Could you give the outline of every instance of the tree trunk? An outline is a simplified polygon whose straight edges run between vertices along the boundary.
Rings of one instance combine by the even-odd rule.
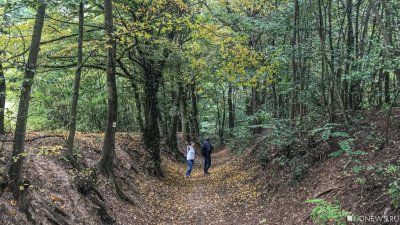
[[[37,10],[29,54],[28,62],[27,62],[24,76],[24,80],[22,85],[18,112],[12,153],[12,157],[10,159],[10,166],[8,172],[10,189],[17,200],[19,204],[20,209],[26,213],[28,213],[27,205],[25,202],[25,197],[28,186],[25,185],[29,183],[22,180],[21,176],[24,157],[25,156],[24,149],[26,129],[32,84],[33,84],[37,61],[40,48],[40,43],[44,21],[46,6],[45,4],[40,4],[37,9]]]
[[[2,64],[0,61],[0,134],[4,134],[5,132],[5,111],[6,93],[6,83]]]
[[[383,73],[384,87],[384,102],[388,104],[390,103],[390,78],[389,73],[388,71],[384,71]]]
[[[229,84],[228,93],[228,120],[229,134],[232,138],[233,134],[233,132],[235,124],[234,112],[233,101],[232,95],[233,91],[232,86],[233,85]]]
[[[154,176],[162,176],[161,168],[160,149],[159,150],[160,140],[160,132],[158,124],[158,99],[157,95],[158,93],[158,89],[161,77],[161,71],[155,71],[152,67],[155,63],[150,63],[151,66],[147,66],[144,71],[145,80],[144,91],[144,104],[145,126],[143,135],[144,145],[146,150],[149,155],[148,163],[148,167],[147,169],[149,173]]]
[[[182,133],[184,136],[186,141],[189,141],[190,137],[189,130],[189,124],[187,120],[187,112],[186,97],[186,93],[185,88],[182,84],[182,82],[179,82],[179,103],[181,114],[182,132]]]
[[[299,22],[299,2],[298,0],[294,0],[294,14],[293,29],[293,33],[291,42],[292,52],[291,60],[292,72],[292,84],[294,87],[294,91],[290,91],[290,107],[289,116],[292,123],[294,122],[296,111],[296,107],[298,90],[297,85],[298,79],[298,65],[296,57],[296,49],[298,33]]]
[[[224,145],[224,133],[225,125],[226,115],[225,98],[225,91],[223,91],[222,94],[223,94],[222,109],[222,118],[220,122],[219,128],[219,132],[220,144],[223,145]],[[219,116],[218,116],[219,118],[221,117]],[[218,112],[219,114],[219,111]]]
[[[179,117],[178,115],[178,111],[180,94],[181,88],[180,90],[180,85],[176,85],[179,87],[172,87],[171,93],[172,103],[170,114],[172,116],[170,126],[169,126],[167,142],[170,149],[174,154],[178,152],[177,134],[178,122]],[[177,153],[175,156],[177,157]],[[176,82],[171,82],[174,83]]]
[[[139,92],[138,87],[135,82],[135,81],[132,80],[131,83],[134,94],[135,103],[137,111],[137,119],[141,133],[144,129],[144,125],[142,117],[142,107],[141,98]]]
[[[193,134],[194,138],[198,140],[199,136],[199,132],[200,128],[199,127],[198,114],[197,103],[196,86],[196,82],[195,77],[192,78],[191,87],[191,94],[192,112],[191,110],[192,116],[191,115],[192,119],[193,129],[194,130]]]
[[[74,86],[73,97],[70,116],[70,122],[69,133],[66,145],[66,150],[65,155],[67,159],[71,161],[72,165],[77,165],[77,161],[74,155],[73,148],[76,129],[77,111],[79,96],[79,92],[81,76],[81,71],[83,59],[83,29],[84,21],[83,2],[80,2],[79,7],[79,23],[78,44],[77,67],[75,77]]]
[[[102,154],[99,162],[98,163],[98,168],[100,172],[112,177],[114,172],[113,163],[115,155],[115,135],[116,131],[117,111],[117,98],[116,75],[116,42],[113,36],[114,29],[113,26],[112,0],[104,0],[104,7],[105,25],[106,33],[108,38],[107,43],[107,77],[108,99],[108,104],[107,119],[102,150]]]

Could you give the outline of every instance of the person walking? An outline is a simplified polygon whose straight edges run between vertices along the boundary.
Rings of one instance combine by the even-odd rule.
[[[186,155],[187,159],[188,167],[185,177],[186,177],[190,178],[193,167],[195,155],[194,142],[192,141],[191,140],[190,145],[188,142],[186,149]]]
[[[201,149],[203,157],[204,157],[204,175],[209,175],[209,173],[208,171],[211,165],[211,154],[214,148],[213,147],[210,141],[210,139],[211,138],[207,137],[204,142]]]

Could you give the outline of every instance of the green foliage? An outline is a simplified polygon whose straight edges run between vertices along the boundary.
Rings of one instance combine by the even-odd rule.
[[[331,137],[333,132],[332,130],[338,126],[337,124],[327,123],[329,124],[324,125],[323,127],[312,130],[311,133],[313,135],[317,135],[315,134],[321,133],[321,139],[322,141],[326,141]]]
[[[334,130],[339,128],[339,124],[333,124],[329,123],[320,128],[315,129],[311,132],[313,136],[321,132],[321,136],[320,140],[323,141],[327,141],[330,139],[334,139],[338,140],[339,148],[339,150],[331,153],[330,156],[334,157],[338,157],[342,155],[346,155],[349,159],[347,164],[346,165],[354,159],[354,157],[367,154],[366,152],[358,150],[356,151],[353,150],[354,142],[356,139],[349,137],[351,136],[347,133],[342,131],[334,131]]]
[[[267,165],[269,161],[268,156],[268,150],[262,149],[257,152],[256,158],[260,165],[264,166],[268,166]]]
[[[305,202],[317,205],[312,209],[311,216],[312,219],[315,223],[320,224],[325,224],[329,222],[333,222],[335,224],[340,225],[344,225],[346,224],[345,220],[347,216],[353,215],[349,212],[341,209],[341,208],[339,204],[340,203],[332,204],[322,199],[310,199]]]
[[[285,167],[289,164],[290,160],[284,155],[280,156],[274,159],[273,162],[275,162],[281,167]]]
[[[362,166],[355,166],[351,168],[353,169],[351,170],[355,173],[359,173],[362,172],[363,168]]]
[[[365,185],[366,181],[366,179],[364,178],[359,177],[357,178],[356,178],[355,182],[360,185]]]
[[[400,187],[399,182],[397,179],[389,184],[388,193],[392,199],[392,205],[396,208],[398,208],[400,205]]]
[[[353,146],[353,141],[354,143],[355,139],[349,138],[347,139],[346,139],[339,141],[339,144],[340,150],[334,152],[330,154],[330,156],[337,157],[338,157],[344,154],[349,157],[349,160],[352,160],[355,156],[366,155],[367,153],[359,150],[355,151],[352,150]]]
[[[383,174],[391,178],[392,182],[389,184],[387,192],[390,196],[392,200],[392,205],[396,208],[398,208],[400,205],[400,165],[396,165],[390,164],[385,168],[383,168]]]
[[[294,181],[298,181],[302,180],[307,170],[307,166],[304,162],[304,161],[299,158],[295,158],[290,161],[291,171],[291,176]]]
[[[20,153],[16,156],[13,156],[12,158],[13,162],[17,162],[18,160],[22,159],[28,155],[28,153],[24,152],[25,153]]]

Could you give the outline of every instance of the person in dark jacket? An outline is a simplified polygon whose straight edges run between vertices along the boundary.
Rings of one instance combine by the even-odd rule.
[[[201,149],[203,157],[204,157],[204,175],[208,175],[209,173],[208,171],[211,165],[211,154],[214,148],[213,147],[210,141],[210,139],[211,138],[207,137],[203,144]]]

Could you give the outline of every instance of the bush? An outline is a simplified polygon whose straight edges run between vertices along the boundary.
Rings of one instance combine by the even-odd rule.
[[[291,176],[293,180],[298,181],[302,180],[307,171],[307,166],[304,162],[304,161],[298,158],[296,158],[290,161],[291,171]]]
[[[310,199],[305,202],[317,205],[313,208],[311,214],[311,218],[315,223],[320,224],[325,224],[328,222],[332,222],[335,224],[340,225],[344,225],[346,224],[345,220],[347,216],[351,216],[353,215],[349,212],[341,209],[339,203],[333,204],[330,203],[322,199]]]

